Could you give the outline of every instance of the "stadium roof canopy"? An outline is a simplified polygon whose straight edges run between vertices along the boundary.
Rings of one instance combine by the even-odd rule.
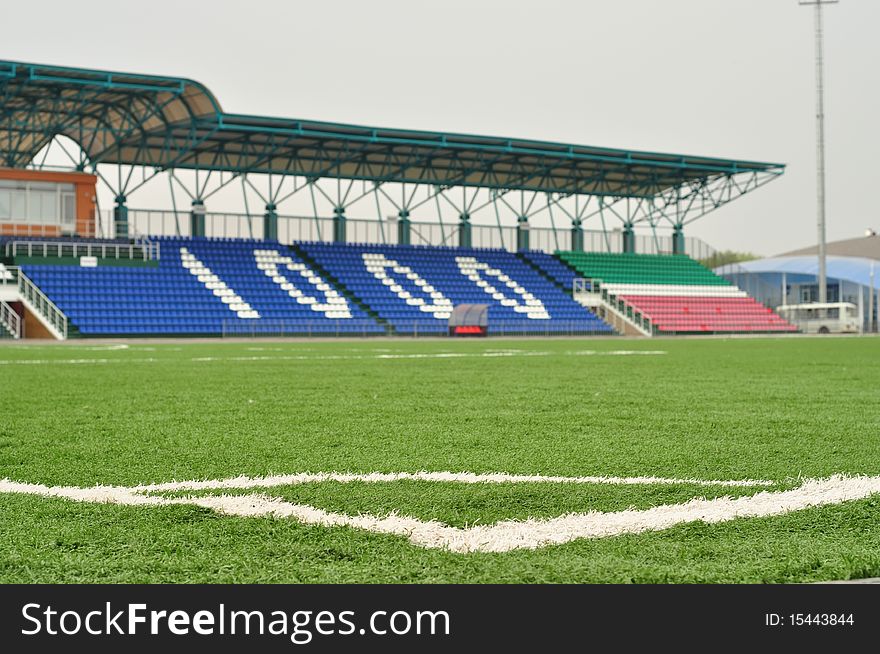
[[[203,84],[187,79],[0,61],[0,165],[24,168],[58,134],[76,140],[93,167],[102,164],[142,166],[160,170],[186,169],[304,176],[311,179],[334,178],[371,181],[456,186],[630,198],[652,198],[666,194],[677,194],[721,180],[728,185],[708,202],[716,207],[783,173],[783,164],[610,149],[517,139],[365,127],[331,123],[224,113],[216,97]]]

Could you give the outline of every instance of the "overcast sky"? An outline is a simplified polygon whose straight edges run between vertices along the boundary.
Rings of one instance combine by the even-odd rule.
[[[459,0],[424,2],[399,0],[306,2],[255,0],[115,2],[47,1],[4,3],[0,59],[189,77],[208,85],[225,111],[383,126],[540,139],[580,144],[780,162],[789,165],[785,176],[695,223],[688,232],[716,246],[771,254],[816,242],[813,11],[790,0],[543,0],[539,2]],[[866,227],[880,228],[875,187],[880,147],[880,1],[844,0],[826,10],[826,112],[829,240],[860,236]]]

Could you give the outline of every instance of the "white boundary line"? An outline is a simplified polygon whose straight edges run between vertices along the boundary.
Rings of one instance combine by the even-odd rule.
[[[549,351],[490,351],[476,353],[462,352],[374,354],[352,355],[266,355],[240,356],[205,356],[188,358],[189,362],[215,362],[228,361],[239,362],[272,361],[349,360],[389,360],[430,359],[483,358],[527,357],[543,357],[557,355],[572,356],[622,356],[645,355],[654,356],[668,354],[662,350],[586,350],[553,352]],[[178,362],[184,360],[178,357],[157,358],[153,357],[143,357],[137,358],[119,357],[115,358],[38,359],[0,359],[0,365],[65,365],[132,363]]]
[[[188,497],[172,498],[145,494],[146,489],[166,487],[161,485],[128,488],[107,486],[89,488],[57,487],[0,480],[0,492],[63,498],[75,501],[137,506],[194,505],[212,509],[220,514],[243,517],[292,518],[304,524],[351,527],[377,533],[404,536],[415,545],[458,553],[483,552],[499,553],[519,549],[533,549],[589,538],[599,538],[667,529],[686,522],[700,521],[711,524],[742,518],[774,516],[813,507],[832,505],[865,498],[880,492],[880,477],[847,477],[838,475],[825,479],[806,480],[796,489],[784,491],[760,491],[754,495],[735,498],[725,497],[711,499],[695,498],[685,503],[659,506],[642,510],[631,509],[622,511],[574,513],[548,519],[506,520],[491,525],[457,528],[432,520],[427,521],[394,514],[382,517],[367,514],[354,516],[330,512],[312,506],[293,504],[282,499],[259,495]],[[224,481],[229,484],[246,478],[239,478]],[[180,482],[192,484],[212,482]]]

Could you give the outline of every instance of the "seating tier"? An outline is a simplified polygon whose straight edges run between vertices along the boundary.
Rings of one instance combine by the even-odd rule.
[[[651,318],[652,322],[658,330],[673,332],[793,332],[797,329],[768,308],[748,297],[725,297],[619,296]]]
[[[500,250],[410,246],[357,245],[318,243],[305,243],[298,246],[310,257],[380,316],[400,331],[445,332],[451,307],[460,304],[489,304],[490,331],[513,331],[529,333],[579,332],[586,333],[610,333],[610,327],[589,310],[574,301],[554,284],[514,254]]]
[[[116,334],[215,334],[240,331],[247,332],[278,331],[281,324],[285,332],[323,332],[384,333],[383,327],[310,270],[292,251],[276,242],[244,240],[216,241],[205,239],[162,239],[162,257],[157,268],[99,267],[89,268],[67,265],[27,265],[22,268],[68,317],[75,328],[85,335]]]
[[[559,258],[587,277],[599,279],[606,283],[637,284],[713,285],[722,286],[731,285],[728,281],[709,270],[694,260],[684,255],[664,255],[601,253],[567,251],[558,253]]]
[[[520,253],[523,257],[543,271],[548,277],[557,282],[568,291],[572,290],[574,279],[579,276],[570,267],[554,256],[542,251],[526,251]]]
[[[736,286],[684,255],[613,254],[606,253],[558,252],[559,258],[578,271],[583,277],[599,281],[602,288],[610,294],[623,299],[648,318],[659,332],[786,332],[797,331],[795,327],[767,308],[757,302]]]
[[[490,304],[490,330],[532,333],[610,333],[610,327],[516,255],[500,250],[311,243],[289,248],[277,242],[236,239],[162,238],[159,265],[155,267],[50,265],[26,264],[23,269],[69,318],[74,329],[85,335],[265,333],[386,333],[388,322],[400,333],[446,333],[452,306],[469,303]]]

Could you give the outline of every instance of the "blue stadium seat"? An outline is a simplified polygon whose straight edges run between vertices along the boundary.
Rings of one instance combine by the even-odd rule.
[[[521,251],[521,255],[544,272],[548,276],[562,286],[568,291],[572,291],[574,279],[581,276],[576,273],[564,263],[554,256],[542,251],[530,251]]]
[[[305,243],[289,248],[275,241],[241,239],[161,238],[161,257],[158,267],[102,266],[87,268],[71,265],[24,265],[23,270],[68,316],[73,326],[83,335],[260,334],[384,334],[389,323],[398,333],[442,334],[447,332],[449,315],[454,305],[466,303],[489,304],[490,332],[537,334],[570,333],[610,333],[610,327],[516,255],[502,250],[437,247]]]
[[[276,242],[248,240],[226,240],[161,238],[162,257],[157,268],[141,268],[112,266],[89,268],[66,265],[24,265],[23,270],[60,308],[79,332],[86,335],[265,333],[323,333],[382,334],[385,329],[361,309],[316,275],[289,249]]]
[[[503,250],[448,247],[335,244],[318,242],[298,244],[302,251],[401,333],[444,333],[447,329],[447,319],[452,306],[465,303],[489,304],[490,333],[611,333],[611,328],[593,313],[575,301],[537,271],[512,253]]]

